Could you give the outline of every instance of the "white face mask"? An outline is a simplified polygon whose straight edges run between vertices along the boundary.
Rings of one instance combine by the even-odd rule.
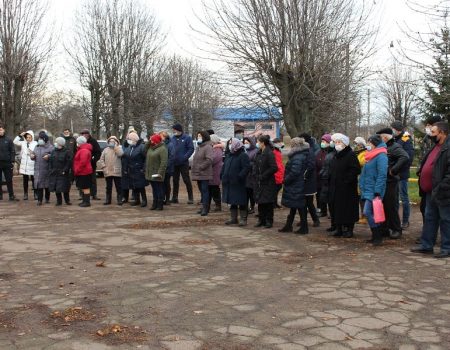
[[[335,147],[336,151],[338,152],[342,151],[345,147],[344,145],[340,144],[336,144]]]
[[[199,137],[198,139],[197,137],[197,143],[200,144],[203,142],[203,139]]]
[[[38,145],[42,146],[45,145],[45,141],[41,139],[38,140]]]
[[[245,149],[249,149],[250,148],[250,144],[244,144]]]
[[[425,131],[426,135],[431,136],[432,132],[431,133],[431,128],[430,127],[426,127]]]
[[[136,142],[131,140],[127,140],[127,143],[131,146],[137,145],[136,144]]]
[[[371,151],[372,150],[372,146],[371,145],[367,145],[366,147],[367,151]]]

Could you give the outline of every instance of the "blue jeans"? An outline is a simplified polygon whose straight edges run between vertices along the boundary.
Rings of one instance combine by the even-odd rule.
[[[402,202],[403,211],[402,216],[402,223],[407,223],[409,222],[410,212],[410,205],[408,193],[408,179],[404,179],[399,181],[399,195]]]
[[[364,206],[363,213],[366,217],[370,228],[375,228],[380,226],[380,224],[376,224],[374,221],[373,203],[372,202],[371,200],[365,200],[364,202]]]
[[[450,253],[450,206],[441,207],[436,205],[431,199],[431,193],[426,193],[426,199],[425,220],[421,237],[421,245],[423,249],[432,250],[436,242],[438,230],[440,227],[441,237],[441,252]]]
[[[209,203],[209,195],[210,197],[209,190],[209,180],[198,180],[197,183],[198,183],[198,187],[201,193],[201,203],[204,205],[208,205]]]
[[[159,201],[163,201],[165,193],[164,192],[164,183],[159,181],[150,181],[151,186],[152,188],[153,200]]]

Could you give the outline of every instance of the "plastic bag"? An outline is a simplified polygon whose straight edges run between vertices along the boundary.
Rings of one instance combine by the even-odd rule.
[[[374,222],[377,224],[383,223],[385,220],[385,214],[384,210],[383,203],[380,197],[375,197],[372,202],[373,206]]]

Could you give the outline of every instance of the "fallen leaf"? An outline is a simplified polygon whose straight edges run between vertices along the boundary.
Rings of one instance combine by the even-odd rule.
[[[96,267],[106,267],[105,262],[106,261],[100,261],[96,263]]]

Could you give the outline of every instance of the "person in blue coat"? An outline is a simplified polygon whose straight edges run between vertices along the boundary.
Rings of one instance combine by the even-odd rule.
[[[245,226],[247,223],[247,202],[246,179],[250,169],[250,159],[245,151],[244,144],[236,138],[232,138],[228,144],[229,152],[226,157],[221,171],[222,193],[222,201],[225,203],[230,204],[230,220],[224,223],[228,225],[238,224],[238,210],[239,208],[240,215],[239,226]]]
[[[372,201],[377,197],[383,199],[386,190],[386,186],[388,167],[387,147],[379,135],[374,135],[369,138],[367,147],[368,151],[365,156],[366,162],[362,170],[362,173],[359,180],[360,184],[360,188],[361,198],[364,202],[364,207],[363,214],[367,217],[369,226],[372,233],[372,238],[368,242],[374,245],[381,245],[383,234],[380,225],[374,222],[373,205]]]
[[[284,181],[284,185],[281,203],[284,207],[291,208],[285,224],[282,228],[277,231],[281,232],[293,232],[293,224],[297,210],[302,218],[306,203],[305,196],[305,175],[307,172],[310,155],[310,145],[302,138],[296,137],[291,140],[291,149],[288,155],[288,161],[285,167]],[[302,234],[306,233],[302,226],[296,233]]]

